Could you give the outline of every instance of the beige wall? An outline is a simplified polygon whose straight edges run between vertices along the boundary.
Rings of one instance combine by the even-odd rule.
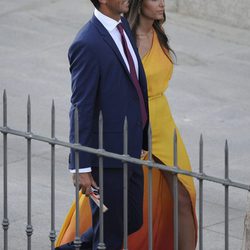
[[[230,25],[242,28],[250,29],[250,0],[165,0],[168,9],[173,11],[177,11],[181,13],[200,18],[216,22]]]

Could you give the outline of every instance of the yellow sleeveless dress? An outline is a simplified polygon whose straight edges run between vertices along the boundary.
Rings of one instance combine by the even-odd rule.
[[[178,168],[191,171],[190,161],[178,129],[175,124],[166,98],[164,93],[168,87],[168,83],[172,75],[173,69],[173,65],[160,45],[156,32],[154,32],[152,46],[149,52],[144,56],[142,60],[147,80],[149,103],[149,114],[152,131],[152,153],[163,163],[169,166],[173,166],[173,139],[174,131],[176,128],[177,136]],[[155,250],[173,250],[173,203],[170,191],[166,181],[160,170],[153,169],[153,245]],[[141,229],[135,233],[129,236],[129,249],[148,249],[148,222],[147,218],[148,214],[148,192],[147,188],[148,178],[148,172],[146,167],[144,167],[144,215],[143,225]],[[182,175],[178,175],[178,179],[184,186],[188,192],[191,200],[194,222],[196,230],[196,242],[197,240],[197,222],[195,209],[196,199],[196,195],[195,188],[192,177]]]
[[[177,132],[178,167],[182,169],[191,170],[190,162],[179,132],[172,117],[167,100],[164,94],[173,71],[173,65],[160,46],[156,33],[154,32],[152,47],[142,60],[147,79],[149,100],[149,112],[152,131],[152,148],[153,154],[166,165],[173,166],[173,138],[174,128]],[[166,181],[160,170],[153,169],[153,245],[155,250],[173,250],[173,203],[171,194]],[[147,217],[148,213],[148,172],[146,167],[143,166],[144,174],[143,224],[142,228],[128,237],[128,249],[133,250],[141,250],[148,249],[148,221]],[[75,234],[75,203],[73,203],[59,234],[56,244],[56,246],[62,245],[74,240]],[[91,213],[88,198],[80,193],[80,234],[84,233],[91,225]],[[190,196],[193,210],[194,222],[197,230],[197,223],[195,209],[196,196],[193,178],[186,176],[178,175],[179,181],[184,185]]]

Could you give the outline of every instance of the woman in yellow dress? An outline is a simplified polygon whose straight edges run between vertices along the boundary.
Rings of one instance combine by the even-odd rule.
[[[169,46],[167,37],[162,26],[165,20],[164,0],[130,0],[130,11],[126,15],[136,40],[139,51],[141,56],[147,79],[148,87],[150,121],[152,130],[152,151],[155,161],[162,163],[169,166],[173,166],[173,133],[176,128],[177,134],[178,168],[186,170],[191,170],[190,162],[179,132],[174,121],[166,98],[164,94],[166,90],[173,71],[172,51]],[[158,250],[173,250],[173,184],[172,174],[155,169],[153,171],[153,249]],[[196,196],[193,178],[178,174],[179,188],[179,250],[194,250],[197,240],[197,223],[195,209]],[[128,249],[133,250],[141,250],[148,249],[148,207],[147,168],[144,166],[144,180],[143,225],[140,230],[129,236],[128,241]],[[75,204],[73,204],[68,214],[60,232],[56,245],[57,246],[65,244],[74,240],[75,234]],[[91,211],[89,205],[88,198],[80,193],[80,233],[83,233],[91,227]],[[143,157],[147,159],[147,153]]]
[[[173,71],[173,52],[169,46],[168,39],[162,26],[165,20],[165,5],[164,0],[130,0],[130,11],[126,15],[129,22],[136,41],[146,74],[149,100],[149,114],[152,131],[152,151],[155,161],[169,166],[173,166],[173,137],[174,131],[176,128],[177,134],[178,168],[192,171],[189,158],[179,132],[174,121],[166,98],[164,94],[166,90]],[[154,249],[173,249],[173,179],[171,174],[158,170],[153,170],[153,225],[154,233],[153,237]],[[195,189],[192,177],[182,175],[178,175],[179,185],[179,209],[178,213],[179,217],[179,250],[191,250],[195,249],[197,238],[197,223],[195,209],[196,196]],[[147,190],[145,186],[144,190],[144,220],[143,227],[137,232],[132,235],[129,240],[131,245],[138,244],[138,241],[143,241],[142,237],[138,237],[143,230],[147,230]],[[144,167],[144,175],[145,185],[147,184],[147,169]],[[130,249],[147,249],[135,247]]]

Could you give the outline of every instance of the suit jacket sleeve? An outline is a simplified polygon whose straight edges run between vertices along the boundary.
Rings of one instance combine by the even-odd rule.
[[[91,50],[87,45],[80,42],[76,42],[72,44],[69,50],[69,59],[71,76],[72,88],[71,104],[70,115],[70,142],[73,143],[75,142],[74,121],[74,112],[76,108],[78,109],[79,119],[79,143],[84,146],[88,146],[91,147],[92,143],[92,135],[94,112],[96,104],[99,77],[98,64],[93,52]],[[92,154],[81,151],[79,153],[79,168],[84,168],[91,167],[92,158]],[[71,150],[69,162],[69,169],[75,169],[75,157],[74,150]]]

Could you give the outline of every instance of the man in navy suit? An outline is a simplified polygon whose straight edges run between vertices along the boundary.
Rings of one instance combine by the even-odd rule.
[[[123,127],[125,116],[128,121],[128,152],[130,156],[140,158],[141,150],[147,148],[147,132],[148,114],[147,91],[146,80],[142,64],[127,21],[120,15],[128,11],[129,5],[129,0],[91,0],[95,7],[94,14],[91,20],[80,30],[70,48],[69,53],[70,70],[72,79],[72,91],[70,117],[70,142],[75,143],[74,124],[74,112],[77,106],[79,114],[79,140],[81,145],[98,148],[98,122],[99,112],[102,111],[103,117],[103,127],[104,149],[110,152],[123,154]],[[122,162],[109,158],[104,158],[104,204],[108,207],[108,211],[104,213],[104,241],[108,250],[121,250],[123,242],[123,175]],[[130,234],[138,230],[142,225],[143,201],[143,174],[141,166],[129,164],[128,171],[128,230]],[[98,156],[84,152],[79,152],[79,182],[83,193],[89,195],[91,191],[91,186],[97,187],[98,179]],[[99,210],[95,204],[91,202],[92,214],[92,239],[93,249],[97,249],[99,238],[99,225],[98,216]],[[70,155],[70,163],[69,167],[75,180],[75,168],[74,149]]]

